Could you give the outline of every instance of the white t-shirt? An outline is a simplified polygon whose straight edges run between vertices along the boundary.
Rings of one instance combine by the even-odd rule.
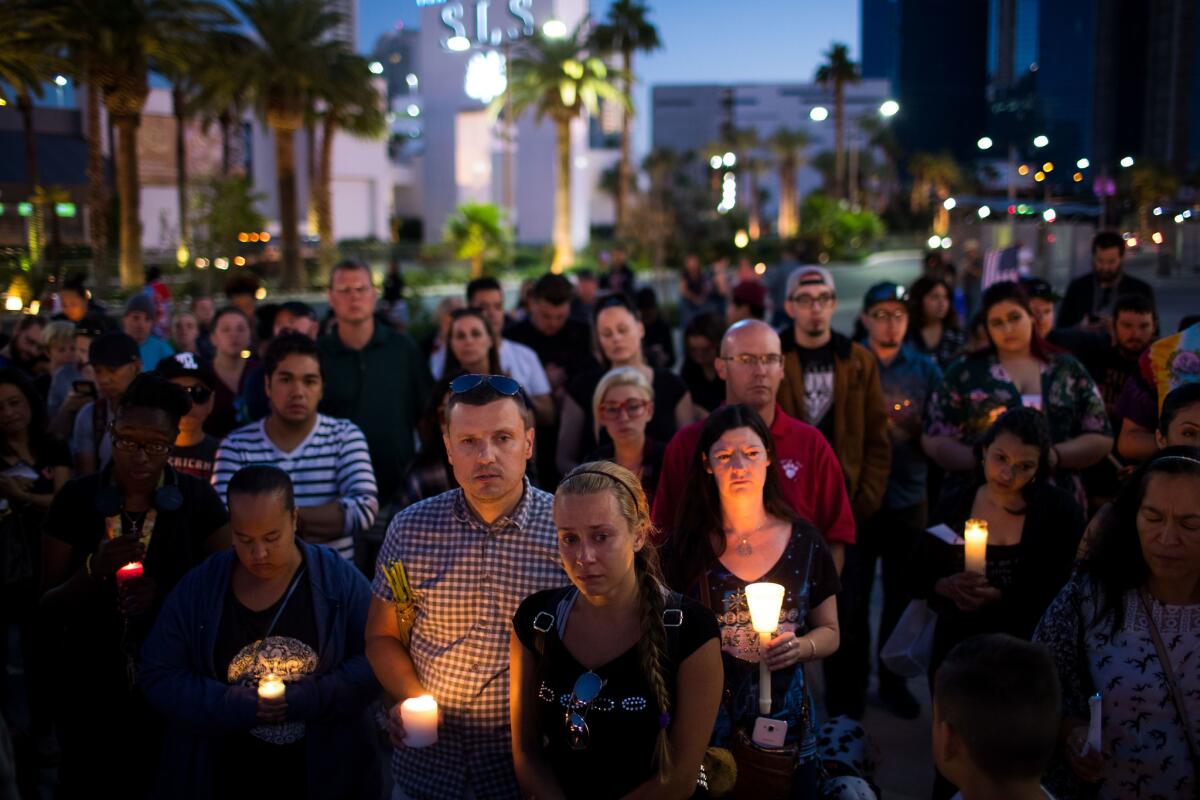
[[[519,383],[529,396],[548,395],[551,390],[545,371],[535,352],[530,347],[503,338],[499,348],[500,368]],[[430,370],[435,380],[440,379],[444,371],[445,359],[445,347],[430,355]]]

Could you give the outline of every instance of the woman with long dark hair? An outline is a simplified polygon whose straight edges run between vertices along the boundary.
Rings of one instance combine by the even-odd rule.
[[[943,371],[964,352],[967,338],[953,304],[953,289],[942,277],[924,276],[914,282],[909,292],[908,307],[910,321],[907,340],[920,352],[931,356]]]
[[[667,591],[653,543],[649,504],[636,476],[612,462],[587,462],[573,469],[558,486],[553,504],[559,551],[572,585],[539,592],[524,600],[514,617],[510,649],[510,689],[514,767],[524,795],[539,798],[688,798],[695,793],[701,762],[723,690],[717,626],[710,612],[692,599]]]
[[[840,587],[834,562],[820,534],[809,522],[798,519],[779,488],[778,467],[770,431],[759,415],[744,404],[723,406],[707,417],[688,473],[689,501],[679,506],[667,576],[673,588],[701,599],[716,615],[721,629],[727,698],[714,732],[714,743],[727,746],[742,734],[749,736],[759,715],[786,723],[786,742],[797,749],[791,797],[816,797],[818,781],[815,714],[803,664],[828,657],[839,648],[836,593]],[[764,648],[750,623],[746,586],[759,581],[781,584],[785,591],[778,629]],[[771,709],[762,715],[759,704],[759,662],[765,658],[771,674]]]
[[[1174,445],[1158,452],[1134,474],[1115,500],[1113,517],[1100,531],[1080,569],[1047,610],[1034,636],[1053,652],[1063,689],[1062,759],[1047,777],[1046,785],[1060,797],[1080,797],[1098,791],[1103,798],[1196,797],[1198,793],[1200,714],[1195,698],[1200,694],[1200,489],[1200,448]],[[1100,750],[1087,746],[1091,698],[1100,702]]]
[[[976,445],[977,463],[974,482],[968,487],[945,494],[930,518],[931,525],[944,525],[960,536],[968,519],[984,520],[988,525],[985,574],[967,571],[963,546],[949,543],[930,534],[921,535],[914,549],[911,568],[913,597],[926,598],[938,617],[929,672],[930,681],[944,658],[955,645],[976,634],[1007,633],[1028,640],[1049,603],[1069,578],[1084,525],[1084,513],[1070,495],[1049,483],[1050,438],[1044,417],[1033,409],[1015,408],[1002,414]],[[949,797],[954,791],[939,775],[934,797]]]
[[[498,341],[494,337],[483,313],[475,308],[464,308],[451,311],[446,336],[447,344],[443,374],[458,372],[498,375],[507,374],[501,370]]]
[[[999,282],[986,289],[982,302],[990,346],[953,363],[930,399],[922,443],[924,451],[948,473],[946,489],[962,486],[976,462],[973,446],[1006,409],[1022,406],[1039,410],[1046,416],[1051,440],[1049,462],[1059,486],[1075,486],[1074,473],[1101,461],[1113,448],[1113,432],[1096,384],[1080,362],[1043,341],[1035,330],[1028,297],[1018,283]]]

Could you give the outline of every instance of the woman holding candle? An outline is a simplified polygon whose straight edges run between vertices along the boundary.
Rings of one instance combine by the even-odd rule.
[[[665,448],[663,444],[646,436],[647,425],[654,412],[654,389],[641,371],[630,367],[618,367],[606,373],[597,386],[593,395],[592,405],[598,439],[600,428],[607,432],[609,440],[596,449],[586,460],[591,461],[604,460],[616,463],[638,476],[648,499],[655,496]]]
[[[628,367],[640,371],[654,390],[655,403],[646,428],[649,435],[657,441],[667,442],[677,429],[691,423],[695,413],[688,389],[680,377],[670,370],[653,368],[646,364],[643,353],[644,327],[631,303],[624,295],[610,295],[597,302],[594,314],[594,329],[603,367],[576,376],[568,385],[562,408],[559,435],[557,442],[557,464],[563,475],[576,465],[585,454],[592,452],[607,437],[597,432],[593,408],[594,393],[599,382],[609,370],[618,367]]]
[[[1070,575],[1084,523],[1083,513],[1070,495],[1048,483],[1050,440],[1044,416],[1031,408],[1015,408],[1001,415],[979,442],[976,480],[970,488],[945,495],[931,516],[931,522],[965,534],[966,545],[951,545],[932,535],[920,536],[912,558],[912,596],[926,599],[938,616],[929,675],[930,681],[947,653],[958,643],[976,634],[1003,632],[1028,640],[1043,612]],[[950,797],[954,790],[939,775],[934,797]]]
[[[214,400],[213,409],[204,426],[205,432],[219,439],[223,438],[246,420],[242,419],[240,401],[247,377],[256,371],[257,360],[251,359],[252,327],[249,317],[237,307],[228,306],[217,312],[212,321],[211,341],[215,351],[211,366],[218,379],[214,388]]]
[[[836,600],[839,583],[833,560],[819,532],[808,522],[797,518],[780,491],[772,436],[760,416],[746,405],[722,406],[706,419],[687,478],[692,501],[681,505],[675,530],[686,533],[671,540],[668,578],[675,589],[700,598],[716,615],[720,626],[727,698],[715,730],[714,743],[727,746],[737,730],[749,736],[759,715],[787,722],[786,742],[798,749],[791,797],[816,797],[818,774],[815,756],[817,724],[803,664],[830,656],[839,646]],[[747,597],[748,585],[763,582],[783,585],[784,596],[776,630],[763,645],[753,625]],[[762,692],[759,664],[764,658],[770,675],[770,692]],[[770,699],[770,713],[762,712],[759,699]]]
[[[139,375],[124,393],[111,426],[113,459],[102,471],[68,482],[52,501],[45,521],[42,545],[45,620],[43,640],[57,648],[50,673],[59,685],[57,730],[62,751],[59,781],[65,796],[79,796],[101,786],[126,786],[139,791],[149,779],[144,771],[129,770],[128,753],[139,752],[139,763],[152,763],[162,738],[134,678],[137,650],[154,620],[161,598],[192,568],[211,552],[228,546],[226,509],[209,484],[173,470],[167,463],[183,416],[191,406],[186,391],[152,372]],[[116,585],[117,570],[132,562],[143,563],[143,575]]]
[[[685,798],[693,795],[722,691],[721,660],[717,629],[711,614],[697,602],[666,590],[653,544],[648,502],[635,475],[611,462],[587,462],[567,474],[556,491],[554,508],[559,550],[572,586],[536,593],[523,602],[514,617],[510,651],[510,687],[514,765],[523,794],[540,798]]]
[[[1062,761],[1047,775],[1046,786],[1059,797],[1097,796],[1121,800],[1150,797],[1195,798],[1200,792],[1197,780],[1200,715],[1195,699],[1200,690],[1200,516],[1200,448],[1173,445],[1158,452],[1136,472],[1115,500],[1111,522],[1101,528],[1087,558],[1050,606],[1037,629],[1034,639],[1048,646],[1054,656],[1063,688]],[[1084,749],[1089,727],[1089,697],[1099,692],[1102,753]]]
[[[365,711],[379,689],[365,656],[363,635],[370,593],[364,576],[330,549],[306,544],[296,536],[297,513],[291,479],[273,466],[255,465],[238,470],[228,485],[233,550],[217,554],[190,572],[167,598],[143,651],[140,677],[149,703],[169,721],[163,760],[159,767],[157,794],[164,797],[368,797],[376,771]]]
[[[1040,410],[1047,418],[1051,443],[1049,466],[1056,471],[1055,481],[1059,486],[1075,488],[1074,472],[1099,463],[1112,449],[1113,433],[1097,386],[1078,360],[1046,344],[1035,331],[1028,298],[1018,283],[999,282],[986,289],[982,302],[990,344],[989,348],[956,361],[947,370],[941,384],[930,399],[922,445],[927,455],[947,472],[946,489],[964,486],[976,464],[973,447],[1000,414],[1008,409],[1022,406]]]

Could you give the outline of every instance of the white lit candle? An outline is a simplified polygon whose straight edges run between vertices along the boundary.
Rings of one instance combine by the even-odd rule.
[[[965,549],[965,571],[982,575],[986,574],[986,552],[988,536],[988,526],[986,521],[977,519],[967,519],[964,533]]]
[[[430,746],[437,742],[438,734],[438,708],[436,700],[429,694],[407,699],[400,704],[400,711],[405,733],[405,745],[412,748],[420,748]]]
[[[118,569],[115,576],[118,589],[128,581],[134,579],[143,577],[144,569],[142,562],[138,561],[128,563]]]
[[[269,673],[260,680],[258,687],[258,696],[263,699],[279,699],[284,696],[286,688],[283,681],[272,673]]]
[[[784,586],[773,583],[762,582],[747,585],[745,592],[753,627],[760,637],[759,684],[759,705],[761,714],[769,714],[771,709],[771,678],[766,655],[766,647],[778,626],[784,595]]]

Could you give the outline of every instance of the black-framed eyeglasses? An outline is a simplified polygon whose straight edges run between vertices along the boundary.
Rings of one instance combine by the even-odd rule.
[[[522,390],[519,382],[509,377],[501,375],[467,374],[455,378],[450,384],[450,389],[453,394],[462,394],[472,391],[486,382],[488,386],[500,394],[509,397],[515,397],[521,394]]]
[[[161,457],[169,454],[173,449],[171,444],[160,442],[141,443],[135,440],[117,436],[114,431],[111,441],[113,450],[131,454],[141,450],[149,457]]]
[[[878,310],[869,312],[868,316],[875,321],[881,323],[889,321],[899,322],[907,318],[908,314],[904,309],[890,311]]]
[[[836,300],[836,294],[827,292],[815,296],[801,293],[792,295],[789,300],[799,307],[806,309],[817,305],[826,306]]]
[[[586,719],[588,711],[606,682],[595,673],[589,670],[578,677],[568,702],[565,717],[568,743],[572,750],[584,750],[588,745],[590,734]]]
[[[195,405],[203,405],[209,400],[213,393],[213,390],[202,384],[195,384],[190,386],[184,387]]]

